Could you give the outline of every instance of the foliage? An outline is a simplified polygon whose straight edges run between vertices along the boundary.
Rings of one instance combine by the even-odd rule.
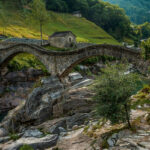
[[[124,10],[118,7],[119,6],[112,5],[108,3],[102,2],[104,1],[94,0],[54,0],[48,1],[50,0],[46,0],[46,5],[48,10],[51,10],[59,12],[67,12],[71,13],[74,11],[80,11],[84,17],[100,26],[101,27],[115,37],[115,38],[120,40],[124,38],[123,37],[128,35],[130,28],[130,21],[128,17],[125,14]]]
[[[29,145],[24,145],[18,150],[35,150]]]
[[[139,106],[140,104],[140,106],[144,106],[144,104],[148,104],[149,106],[150,102],[150,95],[149,97],[150,91],[150,85],[144,85],[143,89],[137,93],[137,94],[133,96],[132,105],[132,109],[136,109],[138,105]],[[146,110],[147,109],[143,107],[142,109]]]
[[[112,37],[101,28],[89,21],[84,18],[78,18],[73,16],[69,14],[57,13],[52,12],[48,12],[48,16],[49,16],[47,24],[44,25],[43,32],[43,39],[48,39],[48,36],[52,34],[57,31],[66,31],[71,30],[77,37],[77,41],[80,42],[85,42],[101,44],[106,43],[119,45],[119,43]],[[22,37],[27,38],[31,38],[40,39],[39,25],[33,20],[29,20],[28,16],[26,20],[26,18],[22,12],[18,12],[17,10],[14,11],[8,11],[5,15],[7,19],[8,20],[9,20],[8,24],[5,25],[7,31],[7,35],[22,38]],[[0,33],[2,33],[3,32],[3,28],[1,28],[3,22],[0,19]]]
[[[42,36],[43,32],[42,28],[44,24],[48,21],[48,15],[45,4],[43,0],[34,0],[30,3],[31,13],[32,14],[30,14],[33,19],[34,19],[39,23],[40,27],[41,37],[41,41],[43,40]],[[42,46],[42,43],[41,44]]]
[[[150,59],[150,39],[147,40],[142,42],[141,47],[142,45],[142,53],[145,60]]]
[[[147,21],[150,22],[150,14],[149,7],[150,9],[150,4],[149,0],[103,0],[105,1],[113,3],[111,4],[116,4],[125,9],[126,12],[128,16],[130,16],[132,22],[136,23],[137,24],[141,24]]]
[[[20,138],[19,135],[15,134],[10,134],[10,138],[14,141],[18,140]]]
[[[116,65],[110,66],[109,64],[107,68],[103,69],[103,74],[100,76],[98,76],[94,86],[94,91],[95,89],[96,94],[93,99],[97,101],[97,113],[101,116],[105,118],[110,120],[113,124],[127,121],[129,126],[130,126],[130,122],[129,121],[130,117],[129,112],[130,114],[130,98],[137,90],[137,88],[141,82],[140,78],[137,74],[133,73],[131,73],[127,74],[126,72],[128,68],[128,66],[127,65],[119,64],[120,65]]]
[[[30,67],[37,69],[42,69],[43,72],[47,73],[47,69],[45,67],[36,57],[31,54],[26,53],[22,53],[16,56],[9,62],[8,67],[9,71],[18,71],[24,69],[26,69]]]

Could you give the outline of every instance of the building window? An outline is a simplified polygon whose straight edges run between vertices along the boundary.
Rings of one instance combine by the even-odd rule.
[[[69,42],[71,43],[72,42],[72,38],[70,36],[69,38]]]

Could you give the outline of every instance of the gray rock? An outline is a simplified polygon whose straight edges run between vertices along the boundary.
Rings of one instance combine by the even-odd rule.
[[[110,137],[108,138],[107,142],[111,148],[112,147],[115,146],[116,142],[117,144],[118,137],[117,133],[115,133]]]
[[[5,77],[9,82],[20,82],[27,81],[27,77],[26,76],[23,72],[19,71],[15,71],[17,72],[12,72],[8,73]]]
[[[130,130],[126,129],[127,130],[123,130],[119,132],[117,136],[118,136],[119,139],[125,137],[129,136],[132,132]]]
[[[86,79],[78,83],[71,87],[71,89],[74,89],[82,87],[91,85],[93,82],[93,80],[91,79]]]
[[[21,138],[18,140],[10,144],[3,147],[3,150],[19,150],[20,147],[26,144],[31,146],[32,147],[34,148],[32,149],[42,149],[49,148],[56,145],[58,137],[58,135],[48,135],[42,138],[28,137],[30,138]]]
[[[63,132],[67,131],[60,126],[66,126],[64,124],[64,120],[59,122],[58,122],[50,127],[48,131],[52,134],[61,134],[59,133]]]
[[[60,133],[64,132],[68,132],[62,127],[57,128],[59,129]]]
[[[47,121],[37,126],[38,129],[40,129],[45,132],[53,134],[60,134],[60,132],[66,132],[65,127],[66,129],[66,118],[57,118],[59,119],[55,119]]]
[[[4,93],[4,87],[0,87],[0,95]]]
[[[67,76],[69,76],[69,80],[72,82],[74,82],[75,81],[83,78],[81,74],[77,72],[73,72],[75,73],[71,73]]]
[[[3,137],[8,135],[8,133],[6,129],[2,128],[0,128],[0,137]]]
[[[80,126],[80,125],[84,124],[85,120],[89,118],[90,115],[87,113],[78,113],[72,116],[67,119],[67,127],[68,129],[72,129],[72,127],[76,125]]]
[[[14,126],[16,131],[17,132],[19,128],[17,128],[21,125],[19,123],[26,125],[27,122],[28,126],[31,124],[34,125],[38,125],[45,121],[49,120],[53,115],[53,105],[55,105],[57,103],[58,99],[62,100],[63,95],[64,87],[63,85],[57,77],[52,77],[54,76],[50,77],[42,78],[40,86],[34,89],[29,95],[27,99],[23,105],[21,104],[23,106],[18,106],[18,108],[12,111],[11,115],[7,115],[5,119],[6,124],[3,123],[3,125],[6,129],[10,129],[13,126]],[[12,119],[16,121],[14,122],[13,120],[13,125],[12,124]]]
[[[35,130],[29,129],[31,130],[26,130],[23,136],[24,137],[34,137],[39,138],[43,136],[43,135],[44,134],[37,129],[33,129]]]
[[[0,137],[0,143],[3,143],[8,142],[11,138],[8,136],[4,137]]]
[[[150,149],[150,142],[138,142],[140,143],[137,143],[143,147],[146,147],[144,148]]]

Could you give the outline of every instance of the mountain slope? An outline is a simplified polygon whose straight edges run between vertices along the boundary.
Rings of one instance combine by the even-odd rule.
[[[48,36],[52,34],[53,32],[58,31],[63,31],[67,30],[71,31],[76,34],[78,43],[79,42],[87,42],[100,44],[105,43],[111,44],[115,44],[119,45],[120,43],[117,42],[114,38],[104,31],[104,30],[93,23],[89,21],[84,18],[78,18],[73,16],[69,14],[60,14],[52,12],[49,12],[49,19],[48,23],[43,27],[44,36],[43,34],[44,39],[48,39]],[[8,10],[8,14],[6,14],[7,21],[5,25],[5,27],[3,27],[3,21],[4,20],[0,19],[0,34],[3,34],[3,32],[7,35],[11,37],[11,36],[16,37],[20,37],[40,39],[39,25],[37,23],[30,19],[26,19],[26,18],[23,14],[18,11],[19,12],[9,12]],[[12,59],[9,63],[8,67],[10,71],[18,70],[22,70],[22,69],[31,67],[37,69],[41,69],[46,72],[46,69],[37,58],[30,54],[24,54],[24,53],[18,55]]]
[[[62,14],[51,12],[49,12],[49,19],[48,23],[44,25],[43,29],[44,35],[44,39],[48,39],[48,36],[57,31],[64,31],[68,30],[71,31],[76,34],[78,43],[79,42],[87,42],[100,44],[104,43],[115,44],[119,44],[114,38],[104,31],[104,30],[93,23],[89,21],[84,18],[78,18],[73,16],[69,14],[65,14],[61,13]],[[32,20],[28,19],[24,19],[26,18],[21,14],[17,12],[11,12],[7,17],[8,22],[7,22],[5,30],[6,32],[4,33],[10,36],[20,37],[33,38],[40,38],[39,25]],[[1,35],[3,33],[2,20],[0,20],[0,31]]]
[[[120,7],[124,8],[128,16],[130,16],[132,22],[133,21],[134,23],[141,24],[147,21],[150,22],[150,1],[148,0],[102,0],[105,1],[110,2],[110,3],[119,5]]]

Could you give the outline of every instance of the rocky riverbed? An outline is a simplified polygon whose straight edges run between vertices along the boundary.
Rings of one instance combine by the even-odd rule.
[[[12,83],[14,87],[22,84],[19,83],[31,83],[26,86],[23,84],[22,90],[7,91],[1,98],[9,99],[10,94],[10,101],[14,100],[13,97],[15,92],[19,98],[17,105],[12,106],[16,109],[11,110],[0,126],[0,149],[5,150],[19,150],[22,146],[29,145],[35,150],[39,149],[44,150],[117,150],[150,150],[150,113],[148,109],[144,109],[144,106],[138,106],[131,112],[132,120],[131,119],[134,130],[130,130],[123,124],[111,125],[109,121],[106,121],[96,116],[94,108],[96,104],[92,99],[94,93],[88,88],[93,82],[93,78],[87,78],[78,73],[71,73],[65,81],[66,84],[62,84],[57,77],[45,77],[43,78],[35,84],[35,80],[38,75],[32,77],[26,74],[21,78],[28,77],[20,81],[18,77],[13,77],[13,81],[10,82],[12,74],[8,83]],[[8,80],[2,83],[7,86]],[[14,81],[14,80],[19,80],[16,85]],[[33,84],[36,85],[33,90]],[[26,95],[30,92],[29,96]]]

